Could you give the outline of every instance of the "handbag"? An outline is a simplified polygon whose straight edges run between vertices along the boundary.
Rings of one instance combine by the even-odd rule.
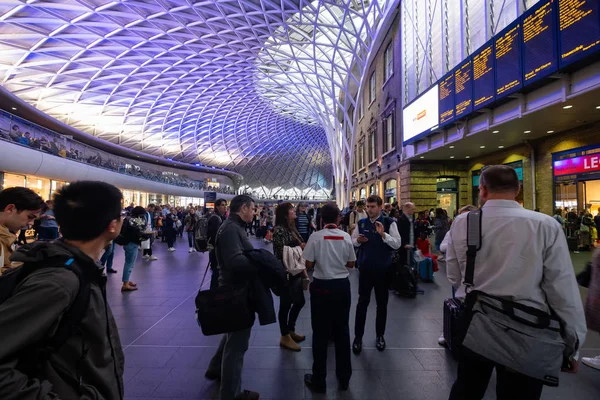
[[[565,342],[562,321],[554,314],[476,290],[472,290],[474,286],[474,272],[476,253],[481,247],[482,209],[469,212],[467,232],[467,263],[464,282],[467,294],[464,317],[466,329],[462,345],[473,352],[504,367],[540,381],[547,386],[558,386],[561,367],[565,358],[574,354],[576,345],[568,346]]]
[[[150,239],[145,239],[147,240],[143,240],[140,245],[142,250],[146,250],[150,249]]]
[[[579,285],[585,288],[589,288],[590,283],[591,281],[592,267],[592,263],[588,262],[584,270],[577,275],[576,278]]]
[[[283,263],[288,273],[295,276],[301,273],[305,270],[305,260],[302,255],[302,250],[300,246],[293,247],[287,246],[283,246]]]

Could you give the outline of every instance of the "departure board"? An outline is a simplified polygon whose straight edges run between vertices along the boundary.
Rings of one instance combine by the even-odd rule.
[[[538,3],[524,14],[522,18],[523,58],[524,80],[524,84],[532,83],[557,71],[558,67],[556,40],[556,0],[546,0]]]
[[[579,60],[600,49],[600,2],[597,0],[558,0],[559,49],[560,53],[559,59],[561,68]]]
[[[440,127],[449,123],[453,121],[455,113],[454,110],[455,103],[454,102],[454,96],[455,84],[454,75],[455,74],[451,73],[439,82],[439,125]]]
[[[512,24],[496,37],[495,42],[495,60],[496,94],[498,97],[505,96],[518,90],[522,87],[521,47],[520,28],[520,21],[515,24]]]
[[[454,74],[455,78],[455,119],[465,117],[473,111],[472,94],[472,63],[470,59],[468,61],[462,64],[456,69]]]
[[[478,51],[474,53],[472,57],[473,75],[473,105],[475,111],[486,106],[495,100],[494,51],[493,43],[491,42],[481,47]]]

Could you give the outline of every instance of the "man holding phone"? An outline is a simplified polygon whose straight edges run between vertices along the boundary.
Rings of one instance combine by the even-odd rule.
[[[384,337],[387,317],[387,308],[389,296],[389,281],[388,276],[392,263],[392,253],[400,247],[402,242],[396,222],[389,218],[381,215],[383,201],[379,196],[373,195],[366,200],[367,218],[359,220],[357,225],[352,234],[352,241],[355,247],[359,248],[358,260],[359,274],[359,298],[357,306],[355,324],[355,337],[352,348],[355,354],[359,354],[362,350],[362,339],[365,327],[367,310],[370,301],[371,293],[374,288],[377,306],[376,321],[376,348],[382,352],[386,346]]]

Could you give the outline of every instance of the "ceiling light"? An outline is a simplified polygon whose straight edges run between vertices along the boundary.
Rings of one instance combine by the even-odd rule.
[[[18,109],[16,107],[12,107],[12,110],[16,111]]]
[[[449,146],[450,149],[454,149],[456,147],[452,145],[453,146]]]
[[[496,130],[492,132],[492,133],[496,134],[500,132],[498,130]]]
[[[600,106],[596,106],[596,109],[600,109]]]
[[[454,156],[450,156],[450,159],[454,159],[456,157]]]
[[[554,131],[552,130],[547,131],[548,134],[554,133]]]
[[[528,134],[532,132],[529,130],[524,131],[525,134]]]
[[[564,109],[569,109],[573,107],[572,105],[567,105],[562,108]]]
[[[485,145],[480,146],[481,149],[484,149],[485,147]]]
[[[471,157],[467,155],[467,156],[464,157],[467,159],[469,159]]]
[[[420,159],[424,159],[425,157],[424,156],[420,156]]]
[[[500,149],[503,149],[504,147],[505,146],[501,145],[497,147]]]

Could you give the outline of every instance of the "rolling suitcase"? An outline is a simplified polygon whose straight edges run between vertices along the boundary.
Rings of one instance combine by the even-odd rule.
[[[390,288],[395,291],[396,291],[399,296],[409,298],[415,298],[418,292],[417,281],[417,271],[411,259],[410,250],[408,250],[407,262],[403,264],[399,262],[395,262],[392,267],[391,282]]]
[[[425,257],[425,259],[420,262],[419,261],[418,267],[419,275],[420,279],[424,282],[433,282],[433,263],[431,258],[429,257]]]
[[[451,352],[454,358],[458,358],[460,348],[462,344],[464,333],[464,327],[460,326],[464,323],[464,306],[460,301],[454,298],[449,298],[444,301],[443,310],[443,332],[447,347]]]

